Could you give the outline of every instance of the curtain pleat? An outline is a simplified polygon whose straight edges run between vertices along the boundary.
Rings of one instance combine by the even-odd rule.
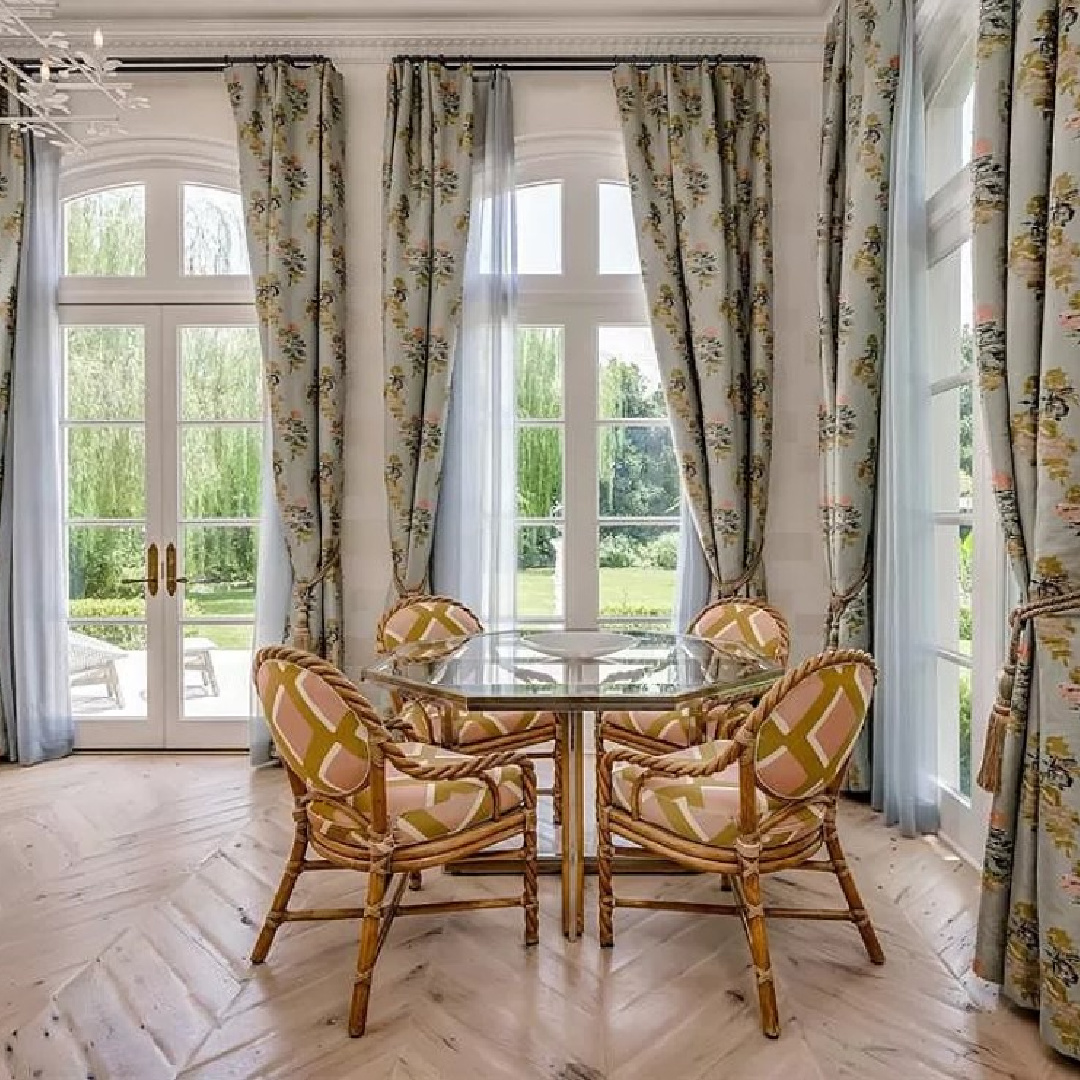
[[[773,330],[772,325],[772,201],[769,132],[769,80],[764,64],[702,62],[693,64],[617,65],[613,77],[622,123],[634,216],[654,339],[686,501],[709,574],[712,596],[764,591],[762,560],[772,439]],[[688,577],[693,549],[684,543],[680,577]]]
[[[469,65],[451,70],[434,61],[399,61],[389,68],[384,159],[384,271],[385,459],[384,476],[388,500],[394,589],[401,596],[429,588],[435,519],[439,500],[455,353],[460,320],[471,203],[475,124],[474,80]]]
[[[831,597],[826,620],[826,646],[872,650],[874,525],[880,446],[879,420],[887,303],[886,276],[894,112],[899,72],[903,2],[899,0],[841,0],[826,33],[818,231],[819,338],[823,396],[819,418],[822,495],[822,520]],[[846,778],[849,791],[869,792],[872,774],[871,725],[866,726],[856,746]]]
[[[279,532],[287,550],[291,590],[287,634],[293,644],[310,649],[340,665],[343,637],[340,547],[346,352],[345,127],[341,76],[327,60],[301,66],[285,59],[230,65],[224,75],[237,125],[241,187],[269,405],[271,466]],[[259,592],[281,591],[281,548],[264,542],[260,542]],[[260,720],[252,737],[253,761],[265,760],[269,748]],[[280,620],[267,615],[263,604],[263,626]]]
[[[74,747],[74,728],[69,683],[66,562],[63,543],[63,455],[59,420],[63,386],[56,303],[60,272],[59,151],[46,141],[3,127],[0,136],[0,234],[0,290],[5,309],[0,338],[0,431],[3,435],[0,468],[0,712],[0,746],[10,759],[26,764],[62,756]]]
[[[994,794],[985,854],[975,965],[977,974],[1000,983],[1011,1001],[1039,1012],[1042,1037],[1058,1051],[1080,1059],[1080,735],[1077,724],[1080,707],[1080,452],[1080,144],[1075,137],[1080,91],[1075,75],[1080,54],[1080,30],[1074,5],[1060,0],[1021,4],[983,0],[978,38],[973,159],[973,257],[978,374],[999,515],[1021,601],[1012,615],[1009,657],[990,722],[979,783]]]
[[[510,628],[514,620],[516,559],[515,380],[516,237],[513,105],[509,75],[497,70],[489,82],[477,83],[477,126],[482,135],[473,187],[460,332],[450,394],[442,484],[438,503],[432,560],[433,591],[462,600],[490,630]]]

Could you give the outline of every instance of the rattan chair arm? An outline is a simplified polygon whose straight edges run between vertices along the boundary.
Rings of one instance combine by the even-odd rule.
[[[732,741],[729,748],[712,761],[672,760],[669,755],[656,755],[625,749],[617,749],[605,752],[601,758],[601,768],[609,772],[615,763],[626,763],[635,765],[645,769],[647,773],[675,778],[700,777],[712,775],[723,771],[739,760],[744,745],[738,741]]]
[[[486,774],[496,768],[512,765],[522,769],[523,773],[536,773],[532,759],[515,751],[494,752],[469,756],[462,759],[438,764],[424,764],[400,752],[394,744],[386,743],[382,748],[386,761],[391,764],[399,771],[416,779],[432,781],[461,779],[465,778],[486,779]]]
[[[366,836],[370,835],[371,827],[371,822],[362,815],[350,801],[365,785],[367,781],[349,793],[331,792],[309,786],[307,793],[296,800],[297,807],[305,809],[314,801],[331,805],[350,819],[362,835]]]

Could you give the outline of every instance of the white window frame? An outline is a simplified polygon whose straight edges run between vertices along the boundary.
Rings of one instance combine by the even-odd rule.
[[[996,686],[996,674],[1004,658],[1008,591],[1008,569],[993,497],[981,406],[978,399],[976,364],[968,368],[940,375],[932,371],[931,396],[935,399],[969,385],[973,404],[973,486],[972,509],[933,513],[935,540],[941,529],[970,525],[974,540],[972,600],[973,638],[970,657],[942,644],[946,636],[955,639],[955,611],[939,609],[938,630],[932,650],[938,661],[938,745],[941,834],[967,861],[981,865],[991,798],[974,783]],[[932,190],[927,205],[929,267],[934,268],[971,241],[971,182],[963,146],[962,105],[974,68],[972,27],[947,0],[930,5],[938,21],[948,19],[948,33],[934,33],[934,22],[928,21],[923,34],[929,59],[927,143],[928,181]],[[960,325],[950,320],[959,306],[961,278],[958,265],[946,286],[947,295],[938,295],[941,283],[936,281],[931,302],[931,335],[936,346],[960,350]],[[971,728],[971,793],[965,795],[951,779],[958,775],[959,671],[970,671],[972,707]],[[951,561],[939,560],[934,594],[945,599],[958,596],[958,586]],[[957,669],[956,677],[941,677],[941,664]],[[949,433],[934,433],[937,444],[949,441]],[[935,107],[942,94],[950,105]]]
[[[639,274],[599,274],[598,265],[599,184],[628,182],[621,134],[604,131],[566,135],[520,136],[516,141],[517,187],[557,182],[562,185],[561,245],[563,273],[519,275],[517,321],[519,327],[563,327],[563,410],[559,420],[518,420],[519,426],[560,427],[563,433],[563,518],[518,518],[516,525],[554,526],[562,530],[563,569],[562,608],[555,616],[519,616],[517,622],[583,629],[628,622],[626,618],[600,616],[598,548],[600,524],[616,523],[614,518],[601,520],[598,510],[598,451],[600,430],[612,426],[659,426],[660,418],[616,420],[599,418],[598,335],[601,327],[650,327],[648,305]],[[618,525],[669,524],[678,531],[678,515],[668,518],[618,517]],[[632,622],[667,627],[671,619],[664,617],[632,617]],[[568,467],[576,462],[593,462],[591,469]]]
[[[184,519],[179,490],[179,441],[188,425],[181,419],[179,399],[179,329],[186,326],[247,326],[256,324],[252,283],[249,275],[199,275],[183,273],[184,184],[236,192],[240,188],[235,146],[222,141],[183,137],[100,140],[85,157],[65,159],[60,178],[60,202],[117,186],[143,184],[145,193],[145,272],[141,275],[108,277],[62,276],[57,296],[60,325],[136,325],[144,327],[147,402],[143,423],[146,432],[147,488],[145,543],[157,542],[162,561],[168,541],[177,543],[183,573],[183,532],[200,522]],[[97,718],[77,716],[76,745],[80,748],[247,748],[248,717],[209,719],[169,705],[165,696],[175,692],[168,678],[184,678],[178,638],[170,629],[184,626],[182,588],[173,598],[161,593],[147,608],[144,617],[127,621],[147,623],[147,720],[121,717]],[[253,617],[208,618],[202,621],[255,627]],[[214,519],[214,526],[258,526],[257,519]],[[169,536],[157,535],[155,527],[171,520]],[[164,415],[171,401],[176,416]],[[94,524],[81,519],[70,524]]]

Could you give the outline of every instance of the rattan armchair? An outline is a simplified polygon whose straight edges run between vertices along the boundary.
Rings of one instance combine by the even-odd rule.
[[[700,744],[709,739],[726,738],[748,711],[745,705],[712,705],[707,701],[690,707],[668,710],[605,711],[597,716],[596,739],[598,750],[602,750],[607,743],[613,743],[650,753],[664,753]],[[762,601],[749,599],[724,599],[708,605],[696,615],[686,633],[756,653],[785,668],[788,660],[790,636],[786,620],[777,609]]]
[[[467,711],[444,701],[411,699],[400,693],[394,693],[393,703],[401,724],[417,740],[471,754],[479,754],[551,744],[551,751],[529,754],[531,758],[553,759],[553,784],[551,789],[541,789],[539,793],[553,795],[553,822],[558,825],[561,817],[559,768],[561,728],[554,714],[547,711]],[[405,596],[384,614],[377,627],[375,638],[376,651],[384,656],[402,645],[448,641],[481,633],[485,630],[478,617],[464,604],[450,597],[435,595]]]
[[[349,1035],[361,1036],[365,1029],[373,970],[394,918],[400,914],[435,914],[489,908],[523,907],[527,946],[538,940],[536,841],[536,781],[532,761],[512,752],[465,755],[419,743],[395,743],[373,707],[339,670],[312,654],[280,645],[261,650],[254,659],[254,680],[294,796],[295,835],[287,864],[251,956],[253,964],[265,961],[281,923],[302,920],[357,919],[361,921],[358,959],[348,1022]],[[523,890],[516,896],[405,905],[400,903],[409,875],[481,852],[518,836],[522,837]],[[364,907],[310,910],[288,908],[298,877],[307,870],[355,869],[369,874]]]
[[[836,826],[837,796],[854,742],[863,726],[877,675],[872,657],[856,650],[838,650],[813,657],[786,674],[745,718],[729,740],[718,740],[660,756],[626,749],[608,750],[598,760],[598,823],[599,933],[602,946],[612,946],[614,908],[646,908],[741,916],[748,937],[758,989],[763,1033],[777,1038],[780,1028],[766,928],[766,916],[849,921],[857,927],[872,963],[883,964],[884,955],[844,857]],[[612,871],[613,839],[616,835],[694,871],[717,873],[731,882],[734,903],[696,903],[615,897]],[[763,874],[798,868],[835,873],[847,907],[827,909],[770,907],[763,904],[760,879]],[[812,858],[824,845],[827,859]]]

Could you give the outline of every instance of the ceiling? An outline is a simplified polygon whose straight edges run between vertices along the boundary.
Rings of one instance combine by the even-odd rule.
[[[168,7],[168,18],[181,20],[213,18],[223,20],[257,17],[307,22],[325,18],[354,21],[399,19],[434,20],[497,18],[501,21],[566,16],[591,19],[650,18],[659,20],[691,18],[695,19],[820,17],[831,0],[543,0],[542,4],[534,0],[183,0]],[[163,13],[159,4],[144,0],[58,0],[58,18],[85,20],[161,20]]]

